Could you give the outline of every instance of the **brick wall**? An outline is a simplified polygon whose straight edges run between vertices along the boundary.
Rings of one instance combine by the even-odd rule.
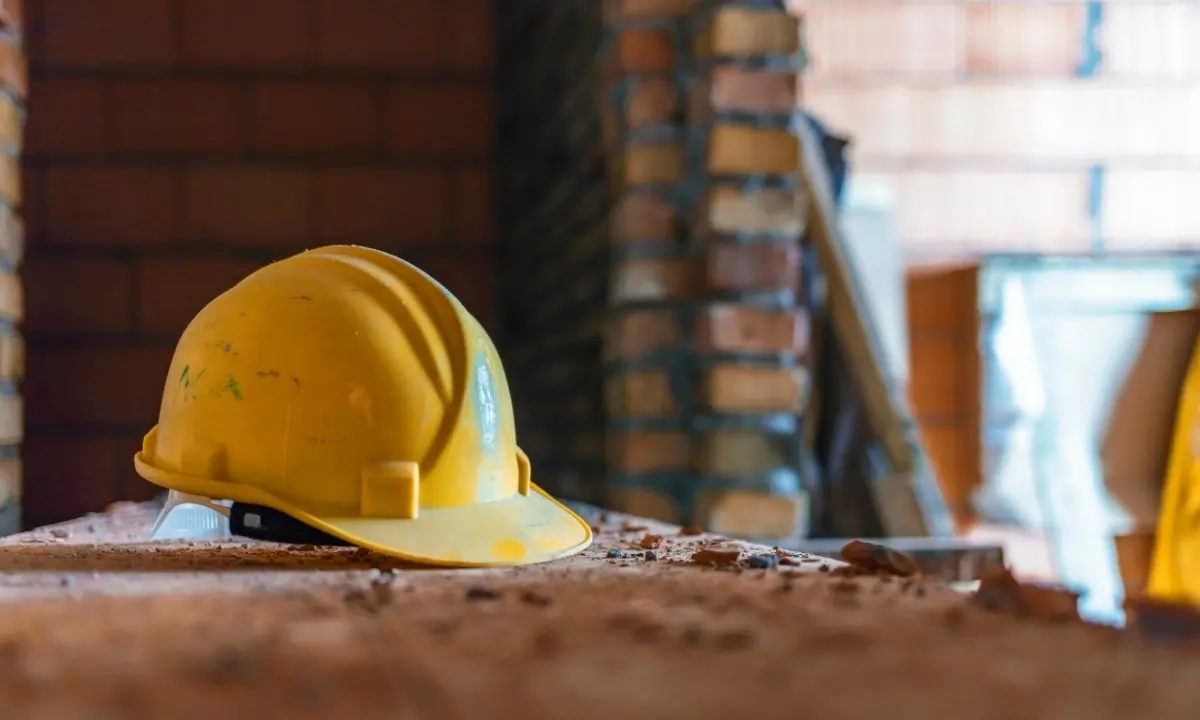
[[[793,183],[800,153],[786,123],[795,103],[798,28],[779,3],[681,0],[562,0],[551,7],[533,0],[512,5],[504,35],[513,46],[504,93],[507,240],[526,260],[512,290],[527,339],[509,355],[520,412],[537,413],[539,421],[521,429],[539,481],[559,493],[586,497],[632,513],[744,536],[780,539],[802,534],[807,518],[797,456],[799,416],[807,403],[807,314],[800,303],[800,249],[802,230]]]
[[[1000,250],[1059,252],[1200,249],[1200,213],[1194,200],[1200,192],[1200,83],[1195,82],[1200,69],[1200,5],[1182,0],[1158,2],[958,2],[954,0],[899,0],[883,4],[870,0],[792,0],[804,17],[813,63],[805,77],[804,103],[835,127],[853,133],[856,174],[887,180],[896,189],[898,223],[911,255],[941,255]]]
[[[496,331],[492,197],[493,55],[491,6],[487,0],[25,0],[32,82],[24,175],[29,246],[26,266],[28,362],[24,508],[27,526],[65,519],[121,498],[147,497],[155,491],[131,469],[131,457],[156,417],[162,381],[177,335],[206,301],[266,261],[322,244],[347,242],[376,246],[415,260],[443,282]]]

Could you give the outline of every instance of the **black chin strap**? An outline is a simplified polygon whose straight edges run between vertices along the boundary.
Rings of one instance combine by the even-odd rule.
[[[234,502],[230,511],[230,530],[232,534],[259,540],[282,543],[337,546],[350,546],[351,544],[305,524],[279,511],[263,506]]]

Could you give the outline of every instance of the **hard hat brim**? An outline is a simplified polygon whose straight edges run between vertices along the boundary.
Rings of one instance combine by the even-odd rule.
[[[422,509],[418,518],[408,520],[350,517],[323,517],[284,507],[276,507],[295,519],[362,548],[412,562],[453,567],[491,567],[541,563],[573,555],[587,548],[592,543],[592,532],[587,523],[535,485],[527,496],[516,495],[508,499],[443,509]]]
[[[220,498],[270,507],[312,527],[364,549],[410,562],[447,567],[498,567],[541,563],[573,555],[587,548],[594,536],[588,523],[536,485],[532,485],[529,494],[451,508],[433,509],[423,508],[416,519],[403,519],[324,516],[311,513],[255,487],[169,472],[153,466],[139,454],[134,459],[137,472],[151,483],[170,490],[211,498]]]

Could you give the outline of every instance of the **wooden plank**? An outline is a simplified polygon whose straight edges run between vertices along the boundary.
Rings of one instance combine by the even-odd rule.
[[[820,147],[807,124],[800,124],[797,130],[802,150],[799,175],[803,186],[810,190],[798,199],[797,210],[810,219],[809,237],[817,249],[826,281],[832,327],[849,359],[862,394],[870,424],[882,443],[890,465],[890,475],[874,478],[873,491],[889,535],[928,536],[934,529],[927,519],[926,512],[939,513],[944,509],[923,507],[921,503],[930,501],[928,487],[922,492],[916,485],[934,483],[905,398],[898,388],[892,387],[882,369],[884,365],[882,349],[869,308],[857,292],[856,273],[843,252],[827,175],[821,163]]]

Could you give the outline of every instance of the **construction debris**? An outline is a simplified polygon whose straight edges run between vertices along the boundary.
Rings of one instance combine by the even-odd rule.
[[[858,540],[852,540],[841,549],[841,558],[853,567],[874,572],[881,572],[903,577],[907,577],[917,574],[919,568],[913,560],[904,554],[879,544]]]
[[[1145,597],[1132,597],[1125,600],[1128,626],[1144,637],[1155,641],[1176,644],[1191,644],[1200,642],[1200,608],[1188,604]]]
[[[730,566],[736,564],[740,558],[741,550],[735,546],[714,546],[698,550],[691,555],[691,562],[695,564],[717,566]]]
[[[1040,585],[1019,582],[1006,567],[1005,569],[989,571],[981,580],[979,589],[972,597],[972,603],[986,610],[1021,617],[1050,621],[1081,621],[1077,610],[1079,595],[1060,586]]]

